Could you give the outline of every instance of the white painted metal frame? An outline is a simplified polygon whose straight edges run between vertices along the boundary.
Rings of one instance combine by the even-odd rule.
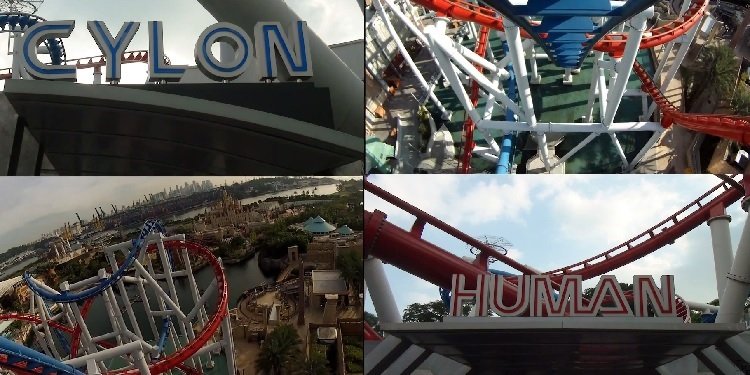
[[[373,0],[375,6],[409,65],[417,75],[421,85],[429,91],[435,88],[425,81],[404,49],[401,41],[387,16],[386,9],[390,9],[395,16],[408,27],[411,32],[430,48],[430,52],[445,79],[476,126],[476,130],[488,143],[487,147],[476,146],[472,153],[491,161],[496,161],[501,149],[489,131],[495,129],[507,132],[529,132],[536,135],[538,153],[548,172],[565,162],[601,134],[608,134],[621,160],[623,172],[633,171],[648,151],[660,138],[664,130],[657,122],[640,121],[621,123],[613,122],[623,96],[641,96],[645,110],[646,94],[626,88],[639,47],[640,41],[646,30],[646,20],[654,15],[652,7],[619,26],[618,31],[627,33],[628,37],[623,57],[614,59],[601,52],[594,52],[595,60],[586,110],[583,116],[585,123],[555,123],[537,124],[529,85],[541,83],[536,59],[548,59],[546,53],[536,53],[534,40],[521,40],[519,27],[508,19],[504,19],[505,32],[494,31],[508,42],[509,54],[497,61],[488,47],[487,56],[480,56],[446,35],[447,18],[434,18],[435,24],[424,26],[422,19],[430,16],[415,18],[409,0]],[[546,142],[547,133],[587,132],[592,133],[553,164]],[[616,133],[621,131],[646,131],[654,133],[632,160],[628,161]],[[666,88],[683,60],[700,26],[700,22],[681,38],[681,45],[662,85],[662,89]],[[512,62],[519,92],[519,99],[517,104],[509,99],[500,83],[509,77],[505,67]],[[484,108],[474,108],[464,83],[471,80],[477,81],[481,89],[480,94],[485,100]],[[514,113],[519,122],[491,120],[492,116],[508,108]],[[671,42],[664,47],[666,52],[658,63],[656,79],[666,67],[666,61],[675,42]],[[601,118],[600,122],[593,122],[594,105],[598,99]],[[431,91],[430,98],[444,115],[448,112]],[[640,119],[648,119],[655,109],[653,103]],[[572,79],[573,70],[566,70],[562,80]],[[687,10],[691,1],[683,0],[681,14]],[[470,24],[470,34],[475,37],[479,34]],[[607,19],[595,18],[595,24],[603,24]],[[483,75],[472,64],[477,64],[486,71]],[[529,59],[530,75],[527,69],[525,59]],[[408,10],[406,15],[402,10],[401,6]]]
[[[86,366],[94,373],[105,373],[112,370],[105,365],[113,358],[120,358],[128,363],[124,368],[138,368],[142,374],[149,374],[148,361],[157,359],[157,347],[144,341],[140,325],[137,321],[131,298],[136,297],[140,299],[146,314],[149,328],[154,338],[158,339],[163,317],[170,316],[172,321],[168,337],[173,348],[180,348],[195,339],[193,323],[205,326],[208,320],[206,305],[210,296],[217,293],[217,283],[214,279],[204,293],[199,293],[187,249],[183,248],[175,255],[181,258],[185,269],[173,272],[170,266],[169,258],[163,242],[171,240],[185,241],[185,235],[165,237],[158,233],[152,233],[147,238],[139,258],[134,260],[134,276],[126,276],[101,293],[107,317],[102,317],[110,322],[112,331],[96,337],[92,336],[77,303],[57,304],[63,312],[51,317],[46,304],[37,294],[30,297],[30,311],[39,315],[43,323],[33,325],[34,336],[42,351],[56,358],[62,358],[49,324],[53,320],[71,326],[81,326],[80,343],[82,356],[63,362],[78,367]],[[205,347],[188,359],[187,363],[198,370],[213,367],[212,349],[216,353],[223,348],[229,373],[235,373],[234,345],[231,332],[230,318],[228,314],[222,322],[219,340],[215,334]],[[182,312],[173,277],[185,276],[191,288],[192,310],[187,314]],[[85,290],[111,275],[101,268],[97,276],[71,284],[65,281],[60,284],[60,291]],[[128,241],[104,248],[105,257],[113,270],[118,268],[116,257],[119,253],[126,256],[132,243]],[[157,250],[156,256],[162,269],[161,273],[156,272],[151,256],[146,254],[145,247],[149,244],[156,244]],[[96,343],[103,340],[115,340],[117,347],[105,350]],[[156,303],[152,304],[146,292],[147,287],[155,295]],[[37,280],[38,285],[54,293],[58,292]],[[128,291],[125,283],[138,286],[135,291]],[[158,280],[166,281],[166,289]],[[112,288],[118,288],[119,296],[114,292]]]

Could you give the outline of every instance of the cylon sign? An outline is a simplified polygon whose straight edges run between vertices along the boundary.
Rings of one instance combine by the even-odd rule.
[[[615,276],[603,275],[594,289],[593,297],[585,304],[582,295],[582,276],[567,275],[562,277],[559,287],[559,296],[555,296],[551,275],[526,275],[521,277],[513,276],[506,277],[492,274],[481,274],[477,276],[477,289],[466,289],[466,275],[455,273],[452,277],[452,290],[450,312],[451,316],[461,316],[462,303],[476,301],[475,316],[487,316],[488,309],[500,316],[514,316],[527,315],[533,317],[547,316],[552,317],[571,316],[575,317],[608,316],[626,316],[647,317],[650,301],[656,316],[677,316],[673,276],[669,275],[661,276],[661,288],[657,287],[652,276],[638,275],[633,277],[634,312],[630,306]],[[503,300],[504,288],[517,287],[517,292],[513,303],[507,306]]]
[[[243,29],[230,23],[220,22],[206,28],[200,36],[195,46],[195,60],[198,67],[207,77],[217,81],[229,81],[237,78],[248,70],[250,66],[255,66],[257,80],[272,79],[278,77],[276,54],[278,52],[290,77],[302,79],[311,77],[313,72],[307,33],[307,24],[303,21],[297,21],[288,28],[288,35],[279,22],[258,22],[254,28],[255,45]],[[76,81],[76,66],[62,65],[46,65],[37,58],[37,47],[45,40],[52,38],[68,38],[76,25],[74,20],[37,23],[25,31],[22,44],[22,67],[35,79]],[[114,38],[103,21],[88,21],[87,27],[106,60],[106,81],[119,81],[121,77],[122,56],[140,26],[140,22],[125,22]],[[161,21],[148,21],[149,45],[149,81],[178,81],[185,73],[187,66],[181,65],[166,65],[164,61],[163,30]],[[229,61],[220,61],[212,54],[211,47],[215,42],[226,42],[234,51],[234,57]]]

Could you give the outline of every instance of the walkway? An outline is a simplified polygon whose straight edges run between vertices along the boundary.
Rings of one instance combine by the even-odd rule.
[[[687,165],[686,152],[675,153],[675,149],[682,150],[688,150],[692,137],[689,131],[677,125],[675,125],[666,130],[661,136],[654,146],[645,154],[642,162],[635,172],[642,173],[662,173],[669,170],[674,170],[675,172],[682,173]],[[682,80],[679,70],[676,75],[670,82],[667,88],[663,93],[666,98],[674,105],[682,111],[684,111]],[[666,78],[670,66],[675,59],[678,48],[673,48],[670,54],[666,65],[658,79],[659,83],[663,82]],[[657,57],[656,61],[660,61],[664,52],[662,48],[657,48],[654,53]]]
[[[420,120],[418,114],[419,105],[427,96],[427,92],[421,87],[416,75],[407,68],[402,71],[402,78],[399,86],[394,95],[388,98],[384,106],[386,110],[386,119],[392,130],[386,134],[382,131],[377,133],[378,137],[386,143],[396,146],[399,160],[397,173],[413,173],[414,169],[420,164],[421,158],[420,152],[421,144],[419,129]],[[416,55],[412,56],[417,67],[427,82],[432,82],[438,73],[438,67],[432,60],[427,48],[423,47]],[[401,119],[399,128],[397,126],[397,119]]]

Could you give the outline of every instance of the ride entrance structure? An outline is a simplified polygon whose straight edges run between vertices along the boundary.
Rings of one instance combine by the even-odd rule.
[[[727,208],[741,200],[742,210],[750,210],[750,177],[725,179],[689,204],[621,244],[585,260],[553,270],[542,271],[513,259],[504,253],[408,203],[369,181],[365,181],[365,190],[395,207],[415,220],[402,228],[390,222],[385,213],[378,210],[365,212],[365,282],[384,337],[370,327],[365,328],[366,345],[365,370],[366,374],[409,373],[421,368],[435,374],[598,374],[614,372],[620,374],[745,374],[750,358],[750,337],[747,330],[747,302],[750,291],[750,220],[744,217],[743,229],[736,251],[732,250]],[[625,291],[610,273],[666,246],[705,223],[710,230],[719,306],[685,300],[674,293],[676,280],[670,275],[632,275],[633,291]],[[384,269],[384,262],[436,286],[448,312],[439,322],[403,322]],[[475,249],[472,257],[460,257],[430,242],[424,232],[453,244],[459,241]],[[582,292],[581,281],[597,278],[598,282],[588,297]],[[513,269],[512,273],[490,268],[490,262],[502,263]],[[701,323],[694,323],[690,311],[702,312]]]
[[[664,144],[665,130],[676,124],[693,131],[746,143],[750,118],[726,115],[684,113],[663,94],[670,87],[704,20],[708,19],[708,0],[678,0],[673,21],[662,21],[653,12],[657,0],[610,1],[606,0],[515,1],[505,0],[373,0],[374,10],[367,30],[373,42],[368,45],[369,74],[386,91],[410,90],[423,94],[406,104],[394,101],[390,116],[398,116],[396,132],[408,134],[396,137],[394,155],[400,173],[577,173],[662,172],[668,167],[655,146]],[[419,105],[431,114],[420,119],[409,118],[409,111],[416,112]],[[395,43],[383,42],[385,36],[393,39]],[[387,63],[377,63],[382,56]]]
[[[17,374],[155,374],[179,372],[190,375],[207,373],[216,366],[231,374],[235,373],[235,356],[228,310],[228,288],[222,263],[206,247],[186,241],[184,235],[165,236],[159,221],[150,220],[145,223],[136,239],[106,247],[103,252],[110,269],[100,269],[98,275],[81,280],[61,282],[59,290],[47,285],[27,272],[22,278],[32,291],[29,313],[0,314],[0,320],[20,320],[32,323],[33,349],[0,337],[0,366]],[[194,265],[207,265],[213,275],[209,284],[199,286],[194,275]],[[184,281],[190,285],[190,297],[178,296],[174,283]],[[94,304],[103,304],[105,314],[96,316],[90,315]]]
[[[234,1],[200,0],[201,4],[217,22],[209,21],[202,34],[192,36],[186,46],[165,45],[164,35],[183,32],[179,25],[129,20],[108,24],[97,19],[57,20],[13,10],[0,15],[0,32],[11,36],[12,66],[0,72],[5,84],[0,100],[0,127],[11,136],[0,139],[5,153],[0,153],[0,173],[11,175],[47,174],[68,175],[354,175],[361,171],[363,114],[360,110],[364,82],[282,1]],[[101,56],[74,56],[76,48],[67,38],[75,27],[88,29],[101,52]],[[144,84],[121,84],[121,64],[146,63],[149,72]],[[195,58],[195,64],[179,65],[165,54],[165,48],[186,48]],[[148,45],[136,47],[130,43],[136,33],[148,34]],[[93,85],[75,83],[76,79],[93,71]]]

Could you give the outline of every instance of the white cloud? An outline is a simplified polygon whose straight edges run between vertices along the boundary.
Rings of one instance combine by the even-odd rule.
[[[523,179],[513,179],[507,184],[494,179],[471,179],[467,176],[444,175],[434,176],[422,176],[394,175],[392,176],[379,176],[370,180],[386,191],[428,213],[452,225],[475,224],[501,219],[524,222],[523,216],[531,207],[529,184]],[[379,209],[392,218],[405,218],[409,215],[368,192],[365,199],[365,207],[369,210]]]

